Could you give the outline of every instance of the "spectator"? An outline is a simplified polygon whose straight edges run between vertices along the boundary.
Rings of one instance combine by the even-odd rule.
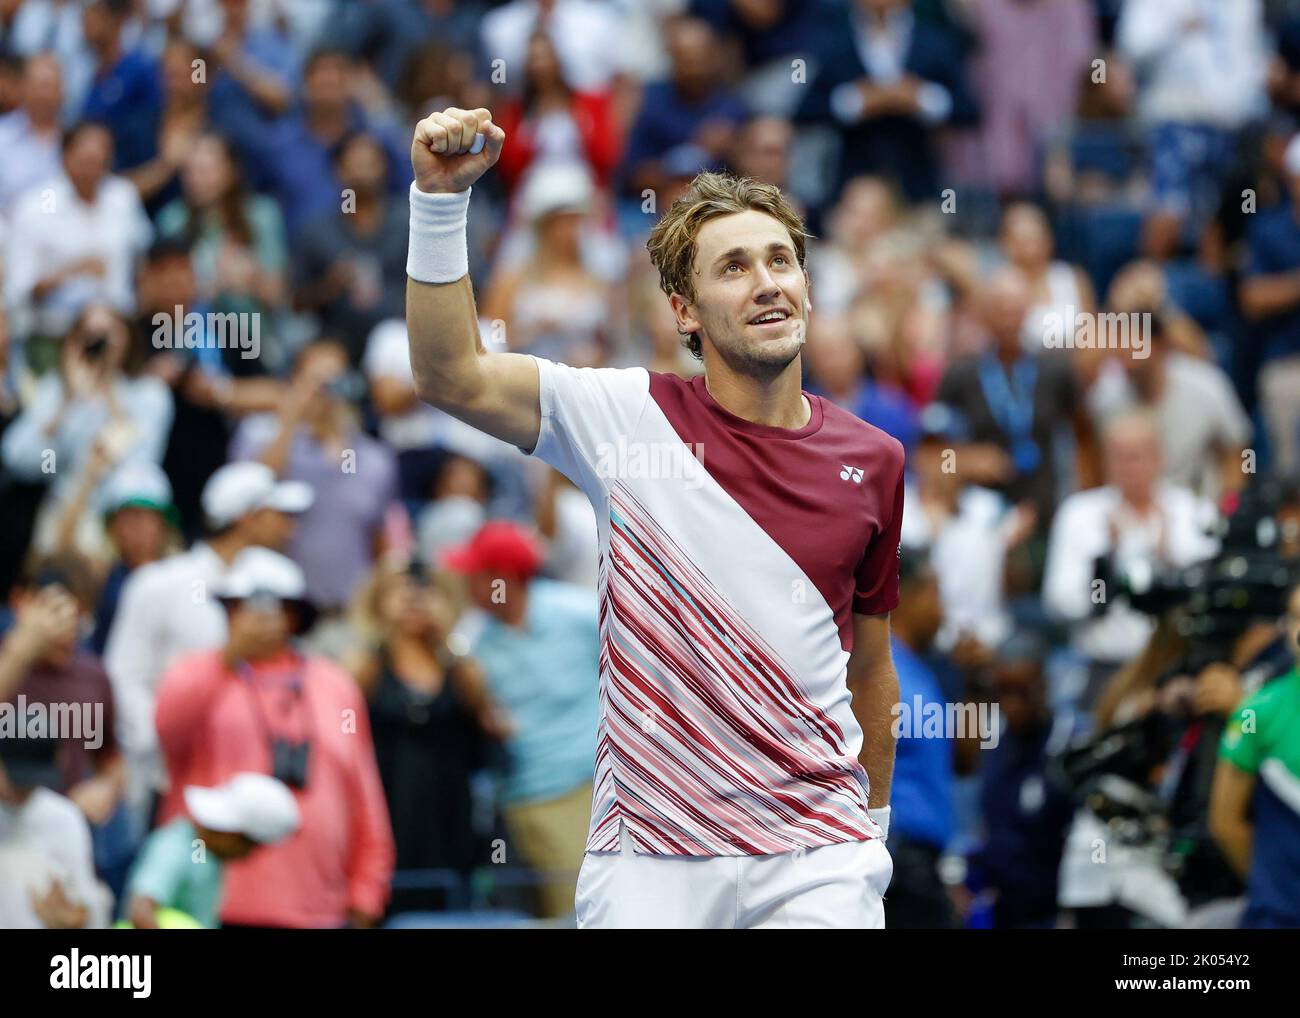
[[[901,540],[905,548],[925,549],[937,577],[942,608],[942,623],[935,642],[943,650],[952,650],[962,639],[973,639],[986,647],[995,647],[1010,634],[1012,626],[1005,589],[1008,554],[1033,533],[1036,518],[1030,502],[1012,510],[998,493],[971,483],[957,466],[965,456],[966,431],[954,412],[942,404],[933,404],[921,415],[919,444],[910,456],[911,469],[905,490]]]
[[[1090,706],[1099,680],[1118,665],[1139,654],[1154,629],[1151,619],[1129,606],[1116,586],[1135,569],[1183,568],[1214,555],[1218,542],[1206,533],[1213,520],[1213,508],[1186,489],[1161,481],[1162,459],[1158,429],[1147,415],[1133,413],[1111,420],[1105,432],[1106,485],[1064,498],[1052,527],[1043,584],[1043,604],[1053,616],[1072,625],[1072,645],[1093,668],[1085,706]],[[1096,585],[1098,559],[1106,558],[1112,576],[1101,588]]]
[[[268,374],[260,349],[241,348],[238,343],[232,343],[208,301],[199,296],[189,245],[181,237],[154,242],[143,262],[137,280],[138,299],[137,334],[150,336],[153,352],[144,369],[168,384],[172,390],[175,415],[162,465],[172,484],[182,532],[192,541],[205,533],[200,494],[211,475],[224,464],[235,422],[243,415],[276,409],[283,398],[284,384]],[[195,343],[176,342],[189,329],[181,327],[192,316],[202,324]]]
[[[513,524],[495,521],[485,524],[468,544],[446,553],[446,566],[466,576],[471,601],[485,614],[470,651],[484,669],[492,698],[501,705],[511,732],[505,743],[507,762],[501,799],[514,848],[541,877],[540,906],[542,917],[564,916],[573,910],[577,875],[586,843],[593,790],[598,701],[598,637],[596,601],[591,591],[535,578],[542,558],[532,536]]]
[[[370,55],[370,61],[379,78],[389,87],[397,89],[406,71],[426,64],[420,51],[424,40],[436,40],[447,47],[447,58],[472,60],[477,54],[479,29],[484,13],[483,0],[459,0],[451,4],[436,0],[417,0],[411,3],[344,4],[333,12],[333,23],[327,40],[329,45],[347,50],[356,60]]]
[[[939,198],[939,166],[932,133],[939,126],[970,124],[975,118],[975,107],[966,84],[962,47],[943,27],[915,16],[908,0],[856,0],[849,10],[837,16],[838,23],[826,31],[815,58],[819,68],[798,114],[803,121],[838,125],[841,133],[837,186],[862,173],[881,176],[899,186],[911,201]]]
[[[104,485],[102,503],[96,507],[102,519],[102,537],[91,553],[83,558],[98,596],[94,609],[94,628],[89,645],[95,655],[102,655],[126,578],[137,569],[162,558],[170,552],[175,536],[175,510],[171,503],[171,488],[163,471],[153,463],[140,461],[125,464],[111,474]],[[58,554],[77,554],[71,525],[80,517],[90,483],[97,480],[97,471],[90,469],[83,472],[83,486],[68,507],[57,543]]]
[[[1089,279],[1079,267],[1054,259],[1054,242],[1050,225],[1044,212],[1035,205],[1021,202],[1008,207],[1003,216],[999,239],[1002,251],[1009,263],[1021,272],[1030,289],[1032,303],[1022,326],[1022,339],[1030,352],[1040,349],[1051,328],[1063,329],[1067,347],[1073,348],[1074,330],[1079,315],[1092,315],[1095,310],[1095,299]]]
[[[422,567],[389,559],[380,563],[358,598],[358,619],[368,645],[353,657],[349,667],[367,697],[378,765],[393,826],[399,870],[449,869],[465,880],[474,866],[484,861],[474,827],[472,775],[486,764],[490,740],[509,734],[501,713],[487,694],[482,672],[472,659],[455,654],[446,642],[454,618],[448,600],[431,585]],[[394,892],[391,911],[398,912],[430,907],[429,894]]]
[[[885,181],[872,177],[859,177],[845,183],[839,198],[827,217],[826,237],[809,245],[809,273],[817,282],[817,311],[836,313],[847,311],[867,284],[868,271],[867,260],[877,241],[899,225],[900,210],[897,197]]]
[[[411,502],[428,498],[438,472],[447,455],[463,457],[492,467],[500,481],[507,472],[517,468],[520,455],[518,451],[423,402],[415,395],[406,323],[400,317],[381,322],[370,335],[362,362],[369,389],[369,397],[378,417],[379,436],[396,453],[399,472],[401,497]]]
[[[756,115],[747,120],[736,133],[732,150],[726,162],[737,175],[747,177],[788,190],[790,183],[788,178],[791,152],[794,136],[793,124],[788,119],[770,115]]]
[[[1023,338],[1032,295],[1021,272],[1006,268],[992,277],[983,288],[982,313],[993,347],[981,354],[959,358],[950,363],[939,387],[938,399],[963,416],[972,442],[963,451],[962,473],[969,481],[995,489],[1014,502],[1033,499],[1041,528],[1049,522],[1059,495],[1058,431],[1062,422],[1071,426],[1079,448],[1079,466],[1085,486],[1091,478],[1092,434],[1081,393],[1068,358],[1054,351],[1029,353]]]
[[[545,571],[551,579],[597,591],[599,583],[599,547],[597,521],[590,502],[582,491],[558,470],[550,469],[536,499],[534,515],[539,534],[546,542]]]
[[[293,46],[273,22],[254,24],[250,17],[248,0],[220,0],[222,19],[220,33],[209,47],[218,65],[212,81],[213,105],[222,127],[235,134],[240,127],[226,118],[253,118],[254,122],[268,122],[286,113],[291,107],[298,76],[297,54]]]
[[[81,118],[106,124],[114,139],[115,167],[119,172],[139,166],[149,160],[154,150],[158,121],[164,105],[158,65],[143,49],[128,46],[123,30],[131,11],[130,0],[93,0],[83,9],[82,22],[85,42],[97,61],[94,76],[81,113]]]
[[[156,723],[172,784],[160,817],[164,824],[183,812],[182,789],[189,785],[216,786],[245,771],[269,773],[295,790],[302,821],[297,836],[227,866],[220,916],[223,925],[327,928],[372,926],[385,911],[395,850],[362,694],[351,677],[325,658],[299,654],[290,637],[311,627],[311,609],[302,572],[292,561],[262,547],[242,551],[215,591],[228,615],[228,636],[222,648],[197,652],[174,661],[159,685]]]
[[[1038,182],[1040,150],[1050,131],[1071,119],[1077,104],[1083,73],[1091,73],[1097,50],[1097,17],[1089,0],[977,0],[968,6],[971,31],[978,40],[978,55],[974,58],[971,75],[982,112],[980,131],[981,173],[999,194],[1032,194]]]
[[[345,138],[359,131],[379,135],[389,152],[389,192],[403,190],[410,182],[408,145],[387,135],[382,125],[372,124],[351,95],[353,67],[345,52],[325,49],[312,54],[304,67],[301,109],[279,119],[248,142],[245,160],[257,170],[256,186],[270,188],[277,200],[290,238],[294,240],[307,225],[342,205],[342,187],[334,171],[332,153]]]
[[[7,929],[74,929],[103,927],[107,921],[106,894],[95,878],[92,845],[87,822],[81,812],[59,792],[60,773],[54,758],[57,744],[50,738],[0,739],[0,925]]]
[[[60,335],[87,303],[99,299],[124,312],[132,307],[133,260],[148,244],[153,233],[136,191],[127,181],[109,173],[114,140],[103,126],[83,122],[65,134],[62,148],[63,176],[47,186],[21,195],[14,205],[4,288],[8,305],[37,316],[23,330],[24,335],[36,329],[46,336]]]
[[[1150,133],[1151,174],[1156,210],[1147,223],[1146,250],[1154,254],[1177,246],[1184,225],[1195,233],[1216,210],[1218,193],[1217,177],[1224,174],[1237,132],[1265,110],[1264,80],[1267,66],[1262,5],[1258,0],[1242,0],[1227,7],[1195,0],[1127,0],[1116,28],[1116,46],[1134,65],[1139,79],[1138,114]]]
[[[348,373],[348,356],[340,343],[323,340],[300,351],[291,386],[278,415],[258,415],[244,420],[231,443],[232,460],[260,460],[283,478],[307,483],[315,493],[315,500],[305,512],[290,547],[290,554],[305,572],[308,592],[321,613],[338,616],[343,610],[383,549],[383,528],[387,511],[398,493],[396,461],[390,449],[362,432],[346,397],[358,397],[359,379]]]
[[[58,741],[56,761],[61,775],[59,786],[94,827],[105,824],[115,811],[122,795],[124,770],[117,746],[114,701],[109,681],[97,656],[77,646],[80,624],[93,596],[88,575],[74,563],[53,560],[34,562],[25,582],[10,595],[17,624],[4,640],[0,673],[0,702],[45,706],[50,718],[50,737]]]
[[[1074,806],[1070,793],[1059,786],[1051,766],[1052,758],[1065,748],[1071,725],[1063,718],[1054,719],[1047,704],[1043,665],[1047,649],[1042,640],[1018,633],[1000,646],[991,672],[996,704],[1004,724],[996,745],[981,754],[980,810],[985,839],[971,858],[975,881],[993,894],[993,925],[997,928],[1050,928],[1056,925],[1058,871]]]
[[[513,193],[536,167],[552,163],[585,165],[600,187],[608,187],[620,157],[621,139],[609,92],[577,92],[569,86],[564,77],[554,43],[543,30],[529,38],[522,96],[506,103],[497,113],[497,121],[506,132],[507,142],[497,166],[508,189]]]
[[[664,164],[688,160],[699,170],[720,164],[729,151],[736,128],[746,119],[748,112],[741,100],[723,83],[717,37],[709,25],[699,19],[685,18],[672,22],[667,29],[667,43],[671,60],[670,79],[649,84],[645,88],[639,112],[631,128],[624,158],[625,190],[639,200],[647,190],[657,193],[662,209],[668,208],[669,175]]]
[[[569,165],[544,167],[532,176],[521,197],[520,210],[535,237],[535,248],[529,260],[517,266],[508,266],[495,273],[484,301],[484,318],[504,323],[507,348],[576,365],[601,364],[619,342],[611,333],[611,323],[618,320],[613,288],[584,263],[581,230],[594,196],[586,170]]]
[[[628,42],[622,35],[622,26],[615,9],[597,0],[511,0],[485,14],[480,25],[482,54],[487,63],[500,60],[506,68],[526,66],[529,42],[539,27],[545,30],[554,43],[566,79],[573,89],[583,91],[603,91],[613,87],[622,69]]]
[[[323,334],[344,337],[359,345],[383,319],[400,319],[404,313],[408,212],[405,196],[392,198],[387,191],[388,153],[376,139],[364,134],[354,134],[340,144],[334,164],[347,199],[341,207],[306,227],[298,251],[297,308],[316,313]],[[354,362],[361,360],[362,350],[355,347],[349,351]]]
[[[111,465],[133,461],[159,463],[165,447],[173,413],[170,391],[159,380],[146,376],[131,378],[122,371],[130,343],[129,326],[117,313],[102,305],[90,305],[61,344],[59,370],[49,372],[38,384],[30,403],[8,428],[0,442],[0,454],[7,469],[22,480],[37,481],[55,474],[50,495],[34,541],[39,550],[48,551],[57,543],[59,522],[82,483],[78,475],[98,458]],[[86,506],[95,505],[103,496],[103,480],[97,480]],[[72,532],[84,524],[78,518]]]
[[[1274,469],[1285,475],[1300,470],[1300,133],[1287,144],[1284,160],[1289,201],[1275,209],[1261,211],[1247,233],[1247,261],[1238,292],[1243,315],[1256,329],[1262,362],[1258,379],[1259,402],[1268,429]]]
[[[225,638],[225,618],[212,593],[238,554],[252,545],[280,549],[288,542],[298,515],[312,503],[312,492],[306,485],[277,481],[271,470],[262,464],[236,463],[216,471],[205,487],[202,502],[211,537],[194,545],[188,552],[140,568],[125,581],[106,644],[104,663],[113,684],[120,720],[120,735],[128,766],[128,803],[136,839],[144,835],[154,796],[165,784],[153,720],[157,687],[167,666],[181,653],[219,647]]]
[[[914,447],[919,433],[918,415],[905,393],[890,385],[876,381],[868,371],[866,353],[853,338],[847,322],[839,318],[820,317],[811,332],[805,355],[814,390],[861,419],[874,425],[894,437],[909,451]]]
[[[1161,312],[1152,312],[1148,356],[1141,358],[1122,353],[1108,357],[1089,395],[1089,406],[1098,425],[1137,408],[1149,411],[1157,423],[1164,464],[1163,479],[1216,502],[1222,493],[1240,490],[1247,479],[1242,454],[1251,436],[1251,425],[1227,376],[1212,362],[1171,349]]]
[[[237,774],[217,788],[185,787],[183,795],[186,813],[152,832],[142,848],[127,885],[127,916],[135,929],[158,929],[166,917],[159,912],[168,909],[182,913],[204,928],[217,928],[224,864],[249,857],[261,846],[279,844],[299,830],[301,819],[293,792],[282,782],[263,774],[251,772]]]
[[[1210,829],[1234,869],[1247,882],[1246,909],[1240,925],[1250,928],[1300,928],[1300,816],[1295,793],[1300,777],[1297,748],[1300,744],[1300,671],[1295,668],[1268,683],[1236,708],[1223,734],[1210,805]],[[1285,623],[1290,650],[1300,658],[1300,587],[1291,591]]]
[[[183,194],[158,212],[159,233],[164,237],[181,238],[190,246],[199,294],[215,311],[266,315],[279,309],[286,300],[287,253],[283,222],[273,200],[246,192],[235,156],[228,142],[213,133],[198,137],[186,155],[181,175]]]
[[[420,511],[416,521],[416,535],[419,561],[428,564],[440,562],[444,551],[468,541],[484,523],[492,494],[492,480],[486,468],[480,462],[453,453],[442,457],[429,487],[430,498]]]
[[[156,210],[178,197],[177,175],[190,151],[208,125],[212,107],[210,101],[206,75],[200,72],[203,62],[198,49],[184,39],[176,38],[169,42],[163,52],[160,69],[163,100],[157,123],[157,133],[148,150],[148,159],[126,172],[125,176],[134,184],[151,210]]]
[[[895,868],[888,891],[890,927],[895,928],[951,928],[956,925],[953,907],[939,873],[939,859],[952,837],[955,820],[953,798],[953,740],[963,733],[944,731],[936,738],[928,729],[922,734],[919,722],[937,709],[942,717],[949,716],[938,678],[924,660],[943,619],[937,577],[913,551],[900,561],[900,604],[891,616],[891,654],[899,677],[899,712],[895,716],[897,751],[891,787],[891,807],[898,815],[890,822],[889,845]],[[911,724],[899,724],[908,717]]]
[[[0,176],[0,217],[5,216],[20,195],[53,181],[61,175],[60,146],[60,104],[62,100],[62,84],[59,66],[54,56],[41,54],[24,61],[21,83],[21,102],[18,108],[0,118],[0,151],[5,152],[5,164]]]

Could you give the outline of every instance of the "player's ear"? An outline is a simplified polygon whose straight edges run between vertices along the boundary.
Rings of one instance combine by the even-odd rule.
[[[678,294],[672,293],[669,299],[676,321],[676,327],[679,334],[685,336],[700,331],[703,326],[695,316],[693,306]]]

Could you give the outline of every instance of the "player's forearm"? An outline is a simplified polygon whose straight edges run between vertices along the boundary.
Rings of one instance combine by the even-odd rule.
[[[452,411],[469,406],[480,393],[483,383],[480,359],[485,352],[479,336],[473,292],[469,277],[465,276],[454,283],[430,284],[408,279],[407,294],[407,319],[411,361],[417,395],[427,403]]]
[[[870,782],[869,808],[876,809],[889,805],[895,757],[894,709],[899,697],[898,678],[891,658],[887,658],[861,670],[860,674],[848,676],[853,712],[863,733],[863,745],[858,759],[866,771]]]

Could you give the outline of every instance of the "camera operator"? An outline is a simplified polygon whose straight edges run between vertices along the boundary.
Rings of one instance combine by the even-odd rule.
[[[1240,925],[1255,928],[1300,928],[1300,669],[1292,667],[1287,673],[1264,684],[1232,713],[1222,737],[1210,800],[1209,828],[1234,870],[1247,881],[1246,908]],[[1289,647],[1300,663],[1300,585],[1292,590],[1284,622]]]
[[[1118,597],[1097,577],[1099,560],[1122,574],[1143,567],[1156,571],[1185,567],[1214,555],[1218,543],[1205,532],[1214,520],[1214,508],[1187,490],[1160,480],[1162,457],[1157,428],[1147,413],[1133,412],[1112,420],[1104,435],[1106,485],[1074,493],[1064,500],[1053,521],[1043,585],[1043,603],[1050,614],[1071,626],[1071,645],[1089,665],[1089,681],[1082,706],[1091,708],[1099,685],[1111,671],[1140,654],[1154,627],[1153,621]]]

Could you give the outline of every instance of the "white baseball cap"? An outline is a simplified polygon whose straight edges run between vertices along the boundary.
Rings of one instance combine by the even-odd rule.
[[[528,176],[523,185],[520,200],[521,212],[526,220],[534,221],[547,214],[563,210],[574,211],[586,211],[594,195],[594,187],[590,173],[581,164],[565,162],[556,164],[545,163],[535,168]]]
[[[110,515],[120,509],[130,506],[149,508],[166,515],[172,513],[173,491],[167,476],[159,466],[147,460],[131,460],[119,466],[109,477],[104,484],[100,510],[106,515]]]
[[[259,594],[272,596],[284,600],[304,600],[306,595],[305,576],[297,563],[282,554],[260,546],[249,546],[236,556],[228,570],[215,586],[215,593],[219,598],[246,599]]]
[[[300,811],[293,793],[281,780],[261,773],[242,772],[217,787],[186,786],[182,794],[190,817],[200,826],[216,831],[242,834],[259,844],[268,845],[282,841],[297,831],[301,823]]]
[[[211,526],[218,529],[228,526],[249,513],[264,508],[268,508],[287,513],[302,513],[311,506],[314,496],[311,486],[301,481],[278,481],[274,471],[264,463],[245,461],[225,465],[215,471],[203,489],[201,501],[204,512]]]

